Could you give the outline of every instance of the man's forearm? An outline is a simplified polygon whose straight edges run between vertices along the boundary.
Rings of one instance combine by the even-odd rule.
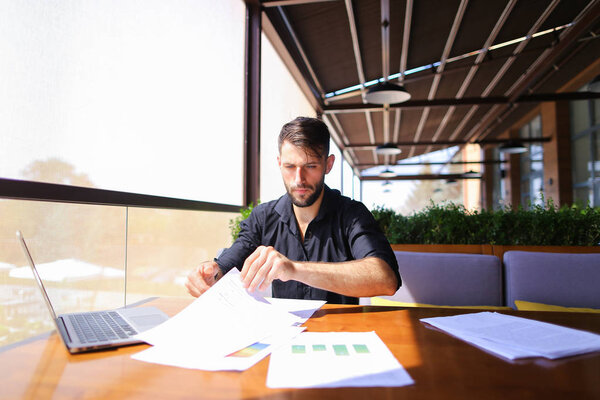
[[[370,257],[364,259],[338,263],[298,262],[293,262],[294,268],[290,278],[304,283],[310,286],[352,297],[368,297],[380,295],[394,295],[397,285],[397,278],[386,262],[376,257]]]

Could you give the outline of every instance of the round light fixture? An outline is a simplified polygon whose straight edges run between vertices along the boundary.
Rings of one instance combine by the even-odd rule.
[[[469,170],[469,171],[462,174],[463,177],[468,178],[477,178],[481,177],[481,174],[472,170]]]
[[[500,153],[513,154],[519,154],[527,152],[527,148],[521,143],[517,141],[513,140],[511,140],[501,145],[498,149]]]
[[[396,176],[396,173],[388,168],[386,168],[386,169],[380,172],[379,175],[381,177],[387,178]]]
[[[378,155],[387,156],[392,156],[399,155],[402,151],[395,145],[390,143],[386,143],[386,144],[378,146],[377,145],[376,152]]]
[[[371,87],[365,95],[365,98],[368,103],[377,104],[392,104],[404,102],[410,99],[411,96],[404,87],[387,81],[381,82]]]

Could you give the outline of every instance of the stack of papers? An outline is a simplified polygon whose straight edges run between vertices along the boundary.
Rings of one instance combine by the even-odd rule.
[[[299,326],[324,304],[324,301],[276,301],[272,304],[262,297],[250,295],[243,286],[237,269],[233,269],[210,289],[182,311],[161,325],[139,334],[136,337],[154,346],[131,357],[142,361],[189,368],[208,370],[245,370],[270,353],[274,346],[288,341],[305,329]]]
[[[498,355],[512,360],[521,358],[534,357],[544,357],[550,359],[554,359],[586,353],[600,350],[600,335],[519,317],[492,312],[483,312],[445,317],[426,318],[421,320],[465,341]]]
[[[396,386],[409,385],[415,383],[412,379],[377,335],[373,332],[306,332],[299,335],[286,344],[275,349],[271,356],[267,378],[267,386],[271,388],[314,388]]]

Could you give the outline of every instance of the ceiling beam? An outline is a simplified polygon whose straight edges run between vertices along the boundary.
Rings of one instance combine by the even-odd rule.
[[[335,1],[341,1],[339,0],[262,0],[261,2],[262,6],[266,8],[282,6],[287,6],[307,4],[314,3],[328,2]]]
[[[418,166],[441,165],[470,165],[474,164],[479,165],[490,165],[507,164],[509,161],[499,160],[484,160],[480,161],[456,161],[446,162],[442,161],[438,162],[399,162],[393,165],[397,167],[410,166]],[[367,168],[371,167],[382,166],[382,164],[377,164],[363,163],[355,165],[359,168]]]
[[[410,100],[404,103],[390,104],[389,108],[412,108],[435,107],[461,106],[482,105],[509,104],[514,103],[566,101],[600,99],[600,93],[585,91],[587,92],[574,92],[552,93],[533,94],[523,95],[513,100],[507,96],[490,97],[437,99],[429,100]],[[367,110],[372,111],[383,111],[385,107],[372,104],[340,104],[338,105],[327,105],[322,108],[325,113],[337,113],[360,112]]]
[[[452,140],[424,141],[420,141],[416,143],[412,141],[397,142],[391,144],[401,147],[402,146],[447,146],[462,145],[470,143],[474,144],[478,144],[482,146],[502,144],[516,140],[522,143],[542,143],[551,141],[552,137],[542,137],[540,138],[524,138],[520,139],[508,138],[503,139],[497,138],[493,138],[472,142],[465,140]],[[383,145],[383,143],[377,143],[373,144],[369,143],[365,143],[361,144],[351,144],[345,147],[345,149],[364,150],[369,150],[375,147]]]
[[[360,181],[389,181],[412,180],[446,180],[451,179],[455,180],[466,179],[482,179],[482,176],[466,176],[462,174],[415,174],[411,175],[397,175],[392,177],[370,176],[359,176]]]

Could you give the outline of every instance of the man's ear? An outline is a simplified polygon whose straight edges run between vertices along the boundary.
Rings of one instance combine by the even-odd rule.
[[[332,154],[328,156],[326,162],[327,163],[326,168],[325,174],[328,174],[331,170],[334,164],[335,159],[335,155]]]
[[[277,157],[277,162],[279,167],[281,168],[281,159],[279,155]]]

